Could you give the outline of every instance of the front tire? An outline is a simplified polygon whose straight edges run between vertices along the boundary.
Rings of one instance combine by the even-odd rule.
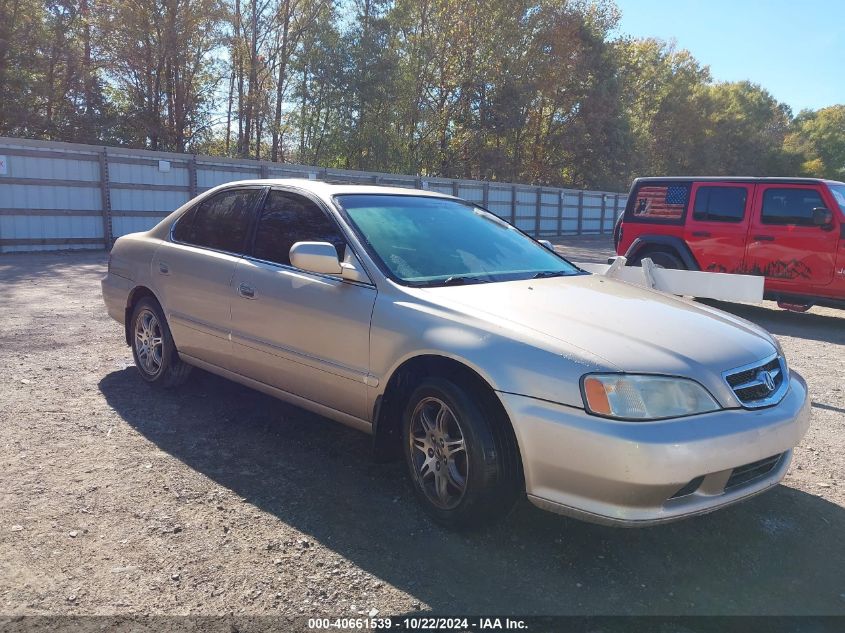
[[[509,422],[497,419],[493,407],[484,407],[484,396],[447,379],[438,377],[428,377],[423,379],[410,396],[403,417],[403,442],[406,461],[415,494],[425,509],[436,522],[450,528],[475,527],[503,516],[511,510],[521,491],[521,482],[514,466],[516,449],[501,425]]]
[[[167,323],[159,304],[150,297],[144,297],[134,306],[130,323],[131,343],[134,361],[140,375],[145,381],[166,388],[170,388],[180,385],[187,379],[192,367],[179,358]]]

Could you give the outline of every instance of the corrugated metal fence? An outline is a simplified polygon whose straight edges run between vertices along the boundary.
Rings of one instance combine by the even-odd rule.
[[[454,195],[479,203],[536,237],[608,233],[624,207],[626,195],[612,192],[585,191],[507,183],[435,178],[344,170],[247,160],[0,137],[0,252],[70,249],[107,249],[116,237],[152,227],[156,222],[194,196],[214,186],[234,180],[293,177],[417,188],[425,188]]]

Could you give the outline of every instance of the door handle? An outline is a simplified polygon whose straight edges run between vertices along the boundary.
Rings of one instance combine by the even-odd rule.
[[[163,262],[160,261],[158,264],[159,268],[159,271],[163,274],[169,274],[169,268],[167,264]]]
[[[238,287],[238,292],[242,297],[253,299],[255,296],[255,289],[245,283],[241,283]]]
[[[711,237],[711,233],[707,231],[693,231],[691,236],[698,237]]]
[[[770,235],[756,235],[753,237],[754,241],[775,241],[775,237]]]

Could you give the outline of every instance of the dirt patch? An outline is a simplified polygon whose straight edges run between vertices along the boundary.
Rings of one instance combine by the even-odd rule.
[[[651,529],[627,530],[593,526],[542,512],[524,503],[503,523],[475,534],[453,534],[431,525],[415,504],[401,466],[370,463],[369,437],[198,370],[180,391],[160,392],[138,379],[120,326],[106,316],[98,288],[106,258],[103,254],[0,256],[0,614],[185,614],[384,615],[415,611],[513,614],[845,614],[845,551],[840,542],[845,529],[845,362],[845,313],[817,308],[804,315],[782,312],[772,306],[718,305],[769,328],[780,339],[793,368],[805,376],[812,392],[814,421],[783,485],[757,498],[704,517]],[[597,240],[578,247],[600,261],[609,245]]]

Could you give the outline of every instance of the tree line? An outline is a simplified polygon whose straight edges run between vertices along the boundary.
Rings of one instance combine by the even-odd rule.
[[[620,13],[609,0],[173,0],[0,0],[0,134],[6,135],[264,159],[343,168],[621,190],[639,175],[805,175],[845,179],[845,104],[796,114],[754,82],[715,82],[707,66],[670,42],[614,36]]]

